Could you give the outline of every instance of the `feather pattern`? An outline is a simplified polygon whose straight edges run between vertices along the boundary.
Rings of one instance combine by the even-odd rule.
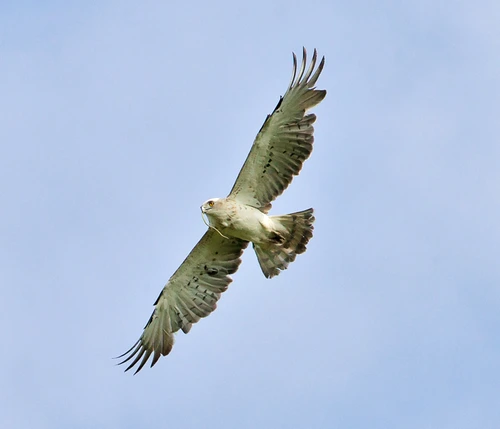
[[[284,191],[299,172],[312,150],[315,115],[305,113],[324,99],[327,91],[314,89],[324,66],[324,56],[316,68],[317,56],[315,49],[308,68],[305,48],[302,62],[298,70],[296,57],[293,53],[293,67],[291,80],[285,94],[280,99],[272,114],[268,115],[257,136],[244,164],[228,197],[230,207],[241,207],[240,213],[229,210],[224,213],[224,222],[235,225],[233,233],[227,237],[211,228],[204,235],[166,284],[154,304],[154,310],[139,339],[128,351],[118,357],[123,359],[119,364],[127,364],[126,372],[135,366],[137,374],[151,358],[151,366],[172,350],[175,332],[182,331],[188,334],[192,325],[213,312],[221,295],[228,287],[232,280],[230,275],[236,272],[241,262],[240,256],[250,240],[254,243],[261,267],[266,277],[271,277],[284,270],[297,254],[303,253],[309,240],[312,236],[314,218],[312,209],[287,215],[270,217],[266,215],[271,206],[271,202]],[[245,206],[253,207],[263,221],[248,235],[249,226],[242,219],[255,221],[255,217],[248,219],[241,214],[251,208]],[[270,225],[280,224],[282,236],[266,228]],[[270,243],[261,237],[269,238],[272,234],[283,241]],[[211,200],[206,202],[212,209],[215,200]]]
[[[188,333],[192,325],[215,310],[217,302],[232,280],[230,274],[236,272],[241,262],[240,256],[249,243],[237,238],[225,238],[219,235],[215,230],[209,229],[166,284],[155,303],[155,308],[138,341],[126,352],[117,358],[126,358],[118,364],[130,362],[126,371],[138,364],[135,374],[141,370],[152,355],[151,367],[155,364],[161,356],[169,354],[173,346],[174,340],[174,333],[179,330]]]
[[[294,176],[299,174],[304,161],[308,158],[311,153],[314,139],[313,134],[314,130],[313,125],[317,117],[313,114],[304,115],[306,111],[321,102],[326,95],[326,90],[316,90],[314,86],[319,77],[324,66],[324,56],[315,71],[317,53],[315,49],[310,64],[306,72],[307,54],[303,48],[303,58],[300,69],[297,75],[297,58],[293,53],[293,66],[292,77],[288,88],[271,115],[268,115],[255,140],[247,158],[228,197],[266,212],[270,209],[272,201],[284,191],[292,181]]]

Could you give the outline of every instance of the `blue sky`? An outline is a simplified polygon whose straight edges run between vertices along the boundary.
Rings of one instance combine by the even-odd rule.
[[[0,276],[2,295],[0,310],[4,351],[0,358],[1,426],[7,428],[169,427],[184,428],[497,428],[500,424],[500,263],[500,122],[500,7],[495,1],[343,2],[176,2],[19,2],[0,5]],[[314,207],[317,219],[314,237],[307,250],[279,277],[266,281],[251,250],[247,251],[230,287],[211,316],[194,326],[189,335],[178,334],[172,354],[133,377],[110,358],[127,350],[139,336],[161,288],[205,231],[198,207],[206,199],[227,194],[267,113],[271,112],[290,79],[292,50],[299,53],[303,45],[326,56],[326,67],[317,85],[329,94],[317,109],[315,149],[300,175],[274,205],[274,215]]]

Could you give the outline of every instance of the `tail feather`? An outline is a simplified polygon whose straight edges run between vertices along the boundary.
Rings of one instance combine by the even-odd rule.
[[[268,278],[278,275],[281,271],[286,269],[290,263],[294,261],[297,255],[305,252],[308,243],[313,234],[313,223],[315,219],[313,215],[313,209],[311,208],[303,211],[280,216],[271,216],[271,218],[278,228],[279,232],[274,234],[270,242],[263,244],[254,244],[254,248],[261,268],[265,276]],[[283,230],[287,231],[284,233],[280,232]]]

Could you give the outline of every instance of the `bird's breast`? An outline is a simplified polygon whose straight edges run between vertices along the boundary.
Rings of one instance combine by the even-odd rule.
[[[261,212],[257,209],[243,204],[234,204],[229,211],[227,210],[225,221],[223,225],[227,233],[238,238],[256,243],[260,242],[267,237],[267,227],[270,221],[267,215]]]

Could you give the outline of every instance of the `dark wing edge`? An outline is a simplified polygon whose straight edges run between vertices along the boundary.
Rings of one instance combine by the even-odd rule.
[[[299,70],[297,70],[297,56],[293,53],[293,68],[290,83],[284,95],[279,101],[272,114],[268,115],[257,136],[242,168],[228,196],[267,212],[272,207],[270,203],[288,187],[294,176],[298,175],[304,162],[309,156],[312,151],[315,115],[311,114],[305,115],[305,111],[320,103],[326,97],[326,90],[316,90],[315,85],[324,67],[326,58],[322,58],[316,69],[317,53],[315,49],[309,66],[306,71],[307,53],[303,47],[303,59]]]
[[[152,355],[151,367],[153,367],[162,355],[167,356],[172,349],[174,342],[174,333],[181,329],[184,333],[188,333],[192,325],[213,312],[221,295],[228,287],[232,280],[230,275],[236,272],[241,262],[240,258],[248,242],[235,238],[224,238],[210,228],[200,240],[177,270],[168,281],[154,304],[155,308],[140,338],[131,348],[116,359],[124,358],[118,365],[131,361],[125,371],[129,370],[139,364],[134,374],[140,371]]]

